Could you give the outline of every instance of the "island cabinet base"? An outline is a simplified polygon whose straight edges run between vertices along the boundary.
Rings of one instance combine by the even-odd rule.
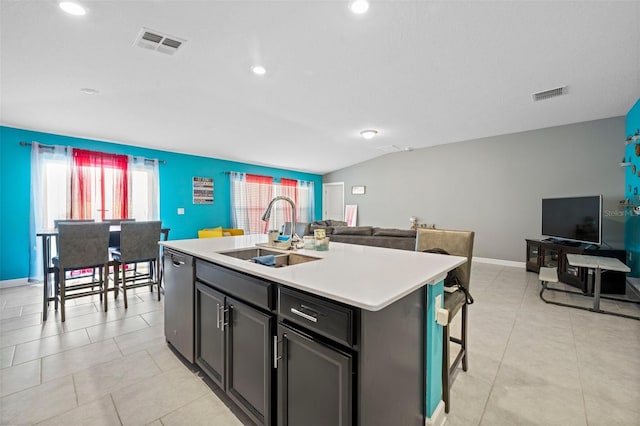
[[[359,332],[358,395],[358,424],[362,426],[369,425],[425,425],[425,390],[426,342],[425,338],[426,300],[426,289],[421,288],[383,309],[375,312],[362,310]]]
[[[353,425],[370,426],[402,425],[413,426],[423,425],[425,417],[425,332],[426,292],[424,288],[419,289],[379,311],[368,311],[347,306],[296,290],[280,287],[278,294],[278,346],[276,355],[278,371],[278,426]]]
[[[426,288],[420,288],[378,311],[368,311],[198,259],[195,263],[195,362],[254,423],[261,425],[296,426],[332,425],[349,426],[423,425],[425,420],[426,310]],[[259,294],[260,298],[242,297],[247,289],[249,295]]]

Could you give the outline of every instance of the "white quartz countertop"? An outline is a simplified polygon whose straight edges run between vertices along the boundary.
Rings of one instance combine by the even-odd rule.
[[[331,242],[328,251],[320,251],[300,249],[295,253],[320,258],[319,260],[278,268],[272,268],[221,254],[221,252],[244,249],[267,241],[267,235],[247,235],[240,236],[200,239],[176,240],[161,242],[162,246],[220,265],[350,305],[372,311],[380,310],[425,285],[435,284],[443,279],[448,271],[466,262],[466,258],[461,257]]]

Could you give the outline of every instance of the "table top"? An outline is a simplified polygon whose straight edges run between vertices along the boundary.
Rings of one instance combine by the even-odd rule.
[[[598,268],[606,270],[625,272],[630,272],[631,270],[629,267],[618,259],[613,257],[609,257],[575,254],[567,254],[567,260],[570,265],[574,266],[592,268]]]
[[[58,229],[56,228],[47,228],[49,229],[44,229],[37,232],[36,236],[51,236],[58,235]],[[109,228],[109,232],[120,232],[121,230],[121,226],[119,225],[111,225]],[[163,227],[161,230],[162,233],[166,233],[170,231],[170,228]],[[100,222],[92,222],[94,223],[98,223]]]
[[[223,266],[357,307],[371,311],[378,311],[425,285],[435,284],[444,279],[447,272],[467,262],[465,257],[443,255],[360,245],[330,242],[329,251],[319,251],[304,249],[297,250],[296,253],[312,257],[320,258],[320,260],[279,268],[272,268],[222,254],[222,252],[245,249],[267,241],[267,235],[249,235],[202,239],[176,240],[159,243],[166,247]]]

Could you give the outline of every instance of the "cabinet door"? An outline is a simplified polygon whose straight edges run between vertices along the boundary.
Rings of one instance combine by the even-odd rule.
[[[529,271],[539,272],[540,264],[539,265],[540,259],[540,255],[541,245],[536,242],[527,240],[526,244],[527,248],[526,269]]]
[[[231,298],[227,298],[228,317],[229,325],[227,332],[227,394],[258,424],[271,425],[271,419],[273,360],[272,316],[263,313],[249,306]]]
[[[283,426],[295,426],[299,425],[312,426],[324,426],[328,425],[343,426],[352,424],[352,357],[333,348],[279,323],[278,328],[278,342],[282,355],[278,363],[278,425]]]
[[[195,334],[196,346],[195,344],[196,355],[195,353],[196,362],[220,388],[225,389],[224,371],[225,363],[225,341],[224,337],[225,317],[224,311],[225,299],[224,295],[201,283],[196,283],[195,304],[196,329]]]

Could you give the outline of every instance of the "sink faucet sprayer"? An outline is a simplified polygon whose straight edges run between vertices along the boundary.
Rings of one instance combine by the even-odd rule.
[[[268,222],[270,218],[272,207],[275,202],[279,200],[283,200],[288,202],[292,209],[292,218],[293,220],[291,229],[290,238],[291,248],[296,248],[297,243],[300,239],[296,232],[296,218],[297,220],[296,211],[296,207],[294,202],[290,198],[283,196],[278,196],[271,200],[268,206],[261,219],[266,222]]]

